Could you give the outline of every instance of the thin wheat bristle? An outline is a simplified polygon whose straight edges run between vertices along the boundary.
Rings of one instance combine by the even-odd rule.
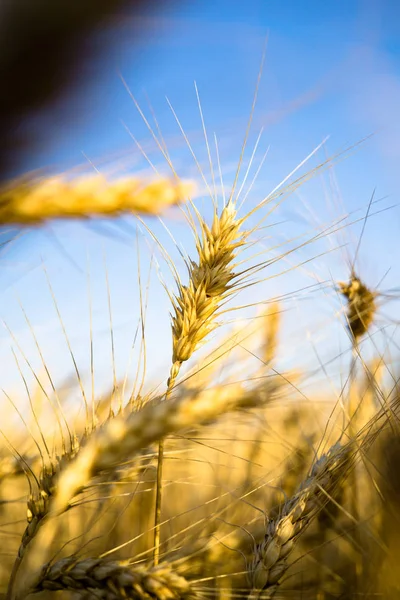
[[[36,584],[30,593],[35,593],[47,590],[55,591],[60,590],[67,590],[78,592],[81,598],[101,598],[105,600],[148,600],[152,598],[156,600],[195,599],[197,595],[187,580],[173,571],[170,565],[163,564],[156,567],[134,566],[115,561],[110,561],[100,558],[91,558],[81,559],[71,556],[44,567]]]
[[[163,179],[147,182],[135,177],[128,177],[110,182],[102,175],[90,175],[69,180],[62,176],[57,176],[45,179],[20,179],[0,190],[0,223],[27,225],[36,224],[51,219],[88,218],[94,216],[104,216],[125,213],[156,215],[171,206],[184,201],[193,192],[193,185],[189,183],[178,183]]]
[[[348,300],[347,309],[347,317],[348,327],[354,338],[357,341],[367,332],[373,320],[376,309],[375,299],[377,295],[369,290],[365,284],[353,273],[348,283],[343,282],[339,282],[340,293]]]

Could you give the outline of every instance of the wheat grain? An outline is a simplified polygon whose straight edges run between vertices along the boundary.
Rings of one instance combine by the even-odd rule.
[[[126,212],[153,215],[158,214],[167,208],[183,201],[191,194],[194,185],[187,183],[178,183],[163,179],[150,182],[146,182],[138,178],[128,177],[111,182],[101,175],[91,175],[69,180],[61,176],[44,179],[30,179],[26,177],[11,183],[0,191],[0,224],[32,225],[51,219],[88,218],[94,216],[104,216],[115,215]]]

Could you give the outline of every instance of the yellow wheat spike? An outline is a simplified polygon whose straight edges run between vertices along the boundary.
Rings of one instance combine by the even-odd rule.
[[[61,175],[48,178],[20,178],[0,189],[0,224],[28,225],[40,223],[50,219],[87,218],[95,216],[107,216],[128,213],[156,215],[169,207],[180,203],[190,196],[194,188],[190,182],[175,182],[167,179],[163,179],[147,182],[139,178],[127,177],[110,182],[104,176],[95,174],[69,179]]]

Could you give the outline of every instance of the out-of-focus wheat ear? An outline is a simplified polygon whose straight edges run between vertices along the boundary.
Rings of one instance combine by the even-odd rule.
[[[349,282],[339,282],[340,293],[346,298],[347,302],[346,312],[347,322],[347,326],[356,344],[357,344],[363,335],[367,332],[373,321],[376,309],[376,294],[369,289],[353,271],[351,274]]]
[[[25,548],[34,534],[32,532],[36,530],[36,522],[32,523],[32,512],[30,509],[30,501],[28,501],[27,514],[28,525],[23,534],[21,541],[11,572],[8,589],[7,598],[11,598],[12,589],[15,580],[25,552]],[[33,467],[16,449],[11,447],[15,455],[19,457],[20,462],[19,466],[25,474],[28,481],[30,493],[31,500],[36,490],[41,488],[41,479],[36,477]],[[3,389],[4,396],[6,396],[21,420],[30,436],[37,449],[42,466],[45,460],[40,445],[33,434],[28,424],[17,406]],[[26,386],[33,413],[35,415],[28,386]],[[46,442],[43,436],[43,442],[49,458],[50,456]],[[8,445],[11,445],[4,433],[1,432]],[[18,359],[13,349],[13,353],[19,369]],[[25,383],[22,371],[20,373]],[[0,482],[2,474],[0,470]],[[40,430],[41,431],[39,423],[37,423]],[[15,469],[14,474],[18,473]]]
[[[289,567],[288,558],[298,539],[308,525],[335,496],[336,492],[353,469],[361,453],[371,447],[374,442],[387,425],[389,419],[392,415],[392,411],[398,409],[398,402],[395,398],[390,407],[386,406],[370,420],[364,428],[358,432],[356,440],[351,440],[344,444],[339,441],[335,444],[315,462],[308,476],[293,496],[285,502],[278,516],[268,521],[264,540],[256,546],[252,563],[249,570],[249,578],[252,589],[249,596],[251,600],[272,598],[276,596],[283,578]]]
[[[267,365],[271,364],[276,355],[278,343],[278,337],[280,325],[280,306],[278,302],[275,302],[269,305],[264,315],[264,324],[265,322],[263,350],[262,356],[263,362]]]
[[[128,177],[114,181],[109,181],[103,176],[96,174],[73,179],[62,176],[43,178],[26,176],[11,182],[0,190],[0,223],[27,226],[41,223],[50,219],[89,218],[95,216],[110,216],[125,213],[148,215],[158,215],[169,207],[185,201],[194,187],[191,183],[174,182],[164,179],[147,182],[135,177]]]
[[[254,556],[250,567],[249,576],[252,589],[249,598],[253,600],[261,598],[273,598],[277,594],[280,583],[289,566],[287,559],[294,547],[300,535],[328,501],[340,481],[346,476],[354,457],[354,448],[350,445],[346,446],[336,443],[329,451],[318,459],[311,470],[310,474],[300,487],[297,493],[285,502],[278,517],[268,521],[264,540],[256,546]]]
[[[42,570],[38,579],[32,587],[29,593],[35,593],[46,591],[68,590],[79,593],[81,598],[103,598],[109,600],[148,600],[152,598],[156,600],[190,600],[197,597],[197,593],[187,580],[175,572],[169,564],[163,564],[156,567],[138,566],[132,566],[125,562],[110,561],[102,558],[92,558],[80,559],[74,556],[70,556],[52,564],[46,565]]]
[[[75,437],[75,444],[65,453],[58,457],[52,462],[43,464],[42,470],[39,477],[36,481],[37,487],[32,487],[30,496],[27,505],[27,525],[23,533],[16,557],[9,580],[6,598],[11,600],[13,594],[13,590],[19,570],[29,545],[37,534],[47,515],[52,498],[55,493],[59,474],[76,455],[79,450],[79,443]]]

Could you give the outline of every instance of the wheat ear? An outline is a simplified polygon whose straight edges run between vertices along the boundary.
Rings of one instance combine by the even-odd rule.
[[[79,445],[76,439],[70,451],[57,458],[52,464],[44,465],[38,481],[38,489],[31,493],[27,505],[27,518],[28,524],[24,530],[11,573],[6,596],[9,600],[12,596],[13,587],[21,564],[29,545],[36,535],[43,522],[48,512],[51,500],[56,490],[56,481],[60,473],[66,466],[76,455],[79,450]]]
[[[185,200],[193,190],[192,184],[172,182],[166,179],[161,179],[150,183],[134,177],[128,177],[111,182],[101,175],[92,175],[69,180],[61,176],[44,179],[29,179],[25,177],[9,184],[0,191],[0,224],[32,225],[51,219],[83,218],[114,215],[126,212],[153,215],[158,214],[167,208]]]
[[[357,275],[353,272],[348,283],[343,282],[339,282],[340,293],[347,299],[347,320],[348,328],[356,342],[367,332],[373,320],[376,309],[375,300],[376,294],[370,290],[360,279]]]
[[[216,321],[217,312],[222,302],[231,291],[234,286],[233,262],[237,249],[245,244],[246,232],[240,231],[240,227],[244,219],[238,219],[233,203],[229,202],[219,215],[215,213],[211,229],[200,217],[201,235],[198,236],[196,244],[198,256],[198,262],[191,261],[188,265],[189,277],[188,286],[181,285],[178,281],[178,293],[173,300],[173,307],[174,313],[172,319],[173,348],[172,365],[169,381],[169,386],[173,385],[182,364],[190,358],[208,334],[217,326]]]
[[[30,593],[35,593],[47,590],[67,590],[77,592],[84,598],[99,598],[107,600],[147,600],[151,598],[155,600],[188,600],[196,598],[196,594],[187,580],[173,571],[169,564],[164,564],[152,568],[144,566],[131,566],[126,563],[96,558],[79,559],[72,556],[60,560],[53,564],[45,566]]]
[[[256,548],[250,571],[250,578],[252,589],[250,596],[250,600],[273,598],[278,590],[280,580],[289,567],[287,560],[288,556],[293,549],[299,536],[308,524],[329,500],[339,481],[343,479],[350,466],[354,452],[351,454],[352,444],[343,445],[337,443],[315,463],[308,477],[300,487],[298,492],[283,505],[280,516],[268,522],[264,539]]]

